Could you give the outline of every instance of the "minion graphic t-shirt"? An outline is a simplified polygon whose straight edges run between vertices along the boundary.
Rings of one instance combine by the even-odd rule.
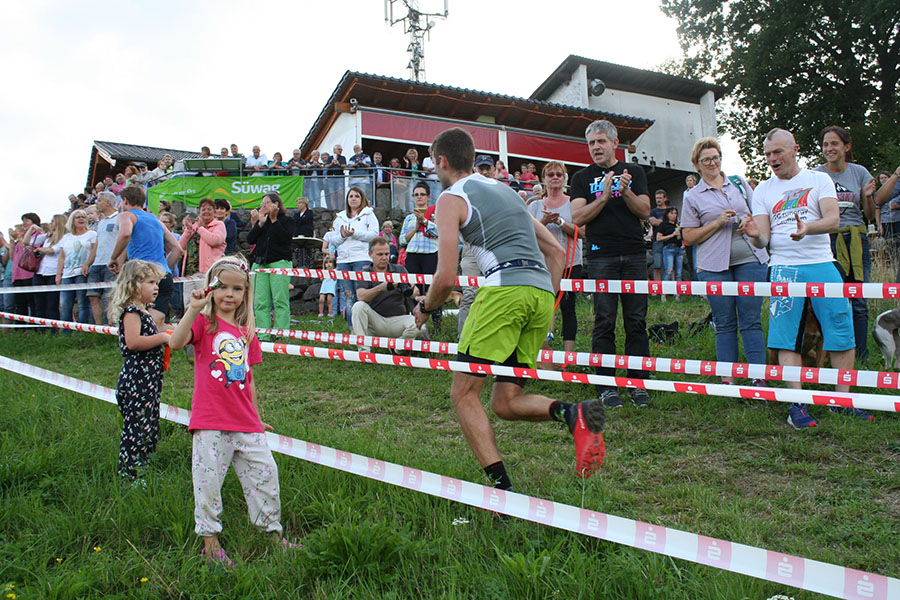
[[[251,366],[261,362],[261,349],[256,335],[247,343],[235,326],[217,318],[217,330],[213,332],[208,331],[209,321],[203,314],[197,316],[192,326],[192,343],[195,348],[195,366],[194,389],[189,430],[211,430],[245,432],[264,432],[263,426],[253,405],[251,389],[252,377]]]

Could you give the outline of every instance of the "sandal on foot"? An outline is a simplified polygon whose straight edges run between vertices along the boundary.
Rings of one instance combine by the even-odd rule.
[[[301,543],[295,543],[290,541],[286,538],[276,534],[270,536],[273,543],[286,550],[292,550],[296,549],[300,550],[304,549],[304,545]]]
[[[236,569],[232,561],[228,556],[224,549],[222,548],[208,555],[205,546],[200,553],[208,562],[213,563],[217,562],[229,568]]]

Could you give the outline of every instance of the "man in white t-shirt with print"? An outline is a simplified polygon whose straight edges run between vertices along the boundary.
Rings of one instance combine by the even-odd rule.
[[[757,247],[762,248],[769,244],[770,262],[770,281],[775,282],[844,282],[835,264],[828,234],[839,226],[839,211],[835,187],[829,175],[804,169],[797,164],[798,145],[790,132],[775,128],[767,134],[764,144],[764,154],[774,176],[758,186],[753,195],[753,217],[744,217],[739,231],[746,234]],[[771,297],[767,347],[777,350],[780,365],[802,367],[800,354],[808,311],[811,307],[820,325],[824,340],[824,349],[830,352],[832,368],[853,369],[855,354],[855,341],[850,304],[846,298],[810,298],[806,298]],[[796,430],[818,425],[803,404],[795,403],[790,406],[788,421]],[[788,388],[801,388],[800,382],[787,382]],[[849,393],[849,386],[838,385],[836,390]],[[854,411],[859,416],[872,417],[861,411]]]
[[[262,176],[266,174],[266,169],[268,164],[268,160],[266,154],[261,154],[259,146],[254,146],[252,150],[252,155],[246,158],[245,166],[245,170],[250,171],[252,176]]]
[[[96,229],[97,235],[97,242],[94,246],[93,252],[87,261],[90,266],[88,274],[88,283],[113,282],[117,276],[107,267],[118,236],[118,212],[116,208],[116,196],[110,192],[101,192],[96,203],[99,218]],[[88,289],[86,295],[91,305],[91,309],[95,325],[106,323],[105,315],[104,298],[109,288]]]

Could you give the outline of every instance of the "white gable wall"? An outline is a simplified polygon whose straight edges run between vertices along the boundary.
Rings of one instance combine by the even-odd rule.
[[[692,103],[612,89],[608,89],[600,96],[590,96],[588,105],[590,109],[653,119],[655,123],[636,140],[630,140],[636,148],[635,154],[641,164],[648,164],[653,159],[658,166],[666,166],[666,161],[670,162],[669,167],[687,171],[693,170],[690,160],[691,151],[695,142],[706,135],[700,103]],[[711,135],[715,134],[715,118],[713,112],[713,125]]]
[[[353,145],[360,142],[361,136],[358,125],[357,113],[340,113],[326,134],[318,149],[329,154],[333,154],[333,146],[339,144],[343,147],[343,156],[348,158],[353,155]]]
[[[587,74],[587,70],[585,65],[579,65],[569,81],[565,83],[551,93],[547,101],[571,106],[584,107],[588,107]]]

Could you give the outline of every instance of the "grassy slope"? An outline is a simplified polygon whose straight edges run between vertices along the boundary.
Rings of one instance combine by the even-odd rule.
[[[482,511],[279,456],[285,525],[311,552],[286,554],[270,546],[249,524],[236,477],[226,480],[223,543],[241,567],[233,576],[207,569],[197,558],[201,544],[194,534],[189,466],[190,438],[183,427],[166,423],[147,492],[124,492],[114,476],[120,419],[114,406],[2,372],[0,389],[0,583],[13,582],[19,598],[120,597],[501,598],[760,598],[783,592],[799,599],[819,596],[525,522],[500,523]],[[656,393],[652,409],[640,411],[627,406],[611,417],[606,436],[609,453],[602,473],[586,482],[574,478],[571,440],[559,425],[495,422],[498,441],[518,491],[592,509],[884,574],[896,574],[900,565],[898,534],[897,417],[881,413],[873,424],[819,412],[820,428],[796,433],[785,424],[786,406],[750,404],[712,397]],[[484,482],[479,469],[460,434],[448,401],[448,373],[268,355],[256,371],[263,414],[279,433],[471,481]],[[88,334],[55,337],[20,332],[0,336],[0,354],[59,371],[71,369],[90,381],[113,387],[121,361],[112,338]],[[677,303],[651,302],[649,322],[696,321],[709,312],[704,300],[694,299]],[[164,401],[189,408],[192,373],[177,353],[164,387]],[[713,334],[707,333],[651,350],[655,356],[714,357]],[[592,396],[590,387],[537,382],[528,388],[571,402]],[[579,350],[589,347],[590,307],[582,302]],[[340,330],[338,325],[305,319],[302,328]]]

